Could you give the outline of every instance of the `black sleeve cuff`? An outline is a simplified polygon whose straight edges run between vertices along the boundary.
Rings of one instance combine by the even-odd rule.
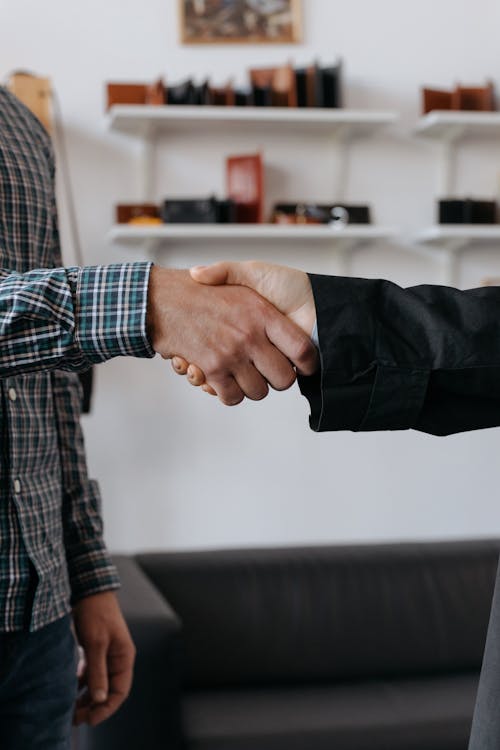
[[[425,400],[429,378],[429,370],[392,366],[380,360],[377,351],[377,322],[376,311],[383,282],[348,278],[310,275],[316,307],[321,366],[320,372],[309,378],[299,377],[300,390],[309,401],[311,409],[310,426],[315,431],[349,430],[353,431],[398,430],[408,429],[416,425]]]

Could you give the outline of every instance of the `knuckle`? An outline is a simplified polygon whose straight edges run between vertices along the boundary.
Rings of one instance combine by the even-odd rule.
[[[246,351],[251,348],[255,345],[257,338],[256,330],[252,327],[243,329],[239,335],[239,339],[237,348],[240,353],[242,348],[245,352]]]

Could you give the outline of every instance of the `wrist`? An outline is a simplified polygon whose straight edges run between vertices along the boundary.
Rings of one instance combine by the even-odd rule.
[[[159,266],[153,266],[150,273],[147,298],[146,327],[147,336],[151,346],[156,353],[160,353],[161,346],[160,341],[162,340],[164,332],[160,323],[160,304],[161,294],[160,290],[164,287],[166,279],[168,284],[169,269],[165,269]]]

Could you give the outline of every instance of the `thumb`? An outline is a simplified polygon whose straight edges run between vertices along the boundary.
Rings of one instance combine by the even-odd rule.
[[[209,266],[196,266],[190,269],[190,275],[196,282],[204,284],[213,285],[234,284],[233,278],[235,274],[235,269],[231,267],[236,266],[236,263],[220,262]]]
[[[258,292],[262,280],[265,264],[254,261],[240,262],[223,261],[209,266],[196,266],[190,270],[191,277],[199,283],[214,285],[221,285],[225,284],[246,286]]]
[[[107,652],[106,644],[102,643],[95,643],[86,649],[87,671],[87,686],[92,702],[97,703],[102,703],[106,701],[108,696]]]

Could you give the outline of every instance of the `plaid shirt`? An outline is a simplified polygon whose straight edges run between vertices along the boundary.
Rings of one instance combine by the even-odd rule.
[[[81,428],[79,423],[81,392],[75,372],[118,355],[149,357],[154,354],[147,339],[145,327],[147,290],[150,264],[142,263],[62,269],[54,191],[54,161],[49,137],[36,118],[5,89],[0,88],[0,440],[0,631],[36,630],[69,612],[71,602],[91,594],[118,587],[117,575],[103,543],[99,492],[96,483],[88,479]]]

